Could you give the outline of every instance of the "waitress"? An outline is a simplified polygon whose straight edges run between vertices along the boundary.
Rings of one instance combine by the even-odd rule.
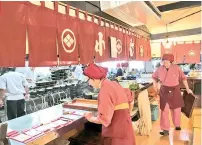
[[[183,97],[182,97],[180,89],[180,84],[179,86],[180,81],[182,81],[188,93],[193,93],[189,88],[186,77],[182,71],[178,66],[173,64],[174,58],[173,54],[164,54],[162,58],[163,64],[163,65],[158,68],[154,73],[152,76],[153,80],[154,86],[157,92],[159,92],[160,97],[160,105],[161,113],[160,122],[160,126],[162,130],[163,131],[159,133],[162,135],[169,135],[170,124],[169,117],[169,109],[171,110],[173,123],[175,125],[175,129],[177,130],[181,130],[180,123],[181,113],[181,109],[184,105]],[[159,81],[161,86],[159,91],[158,90],[158,86],[157,82]]]
[[[129,108],[128,99],[125,93],[123,88],[116,82],[106,79],[107,69],[98,66],[94,64],[90,65],[84,69],[84,75],[88,77],[89,79],[89,84],[95,88],[100,89],[100,91],[98,97],[98,114],[95,118],[91,113],[86,113],[85,116],[88,121],[94,123],[98,124],[102,124],[102,145],[135,145],[135,140]]]

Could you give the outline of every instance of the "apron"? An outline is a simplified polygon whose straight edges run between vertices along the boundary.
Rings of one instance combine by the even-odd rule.
[[[166,103],[168,103],[170,108],[170,109],[174,109],[183,107],[184,105],[183,97],[182,97],[180,89],[180,85],[174,86],[173,87],[165,86],[162,85],[160,88],[160,109],[163,111],[166,105]]]
[[[129,110],[128,103],[123,103],[115,107],[115,110],[112,119],[111,124],[107,127],[102,126],[102,141],[101,145],[135,145],[135,135],[133,130],[132,123]],[[123,107],[123,106],[127,106],[128,107]]]

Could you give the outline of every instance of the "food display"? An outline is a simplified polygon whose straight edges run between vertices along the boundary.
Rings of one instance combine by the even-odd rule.
[[[132,83],[131,85],[130,83],[129,89],[132,91],[138,90],[139,88],[139,84],[137,83]]]

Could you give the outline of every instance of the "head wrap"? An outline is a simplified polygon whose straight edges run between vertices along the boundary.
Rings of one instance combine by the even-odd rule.
[[[83,73],[86,77],[87,76],[92,79],[101,79],[106,77],[108,70],[109,69],[99,66],[98,66],[95,64],[90,64],[89,66],[85,68]]]
[[[172,63],[174,60],[174,55],[172,54],[164,54],[162,58],[163,61],[166,60],[170,61]]]

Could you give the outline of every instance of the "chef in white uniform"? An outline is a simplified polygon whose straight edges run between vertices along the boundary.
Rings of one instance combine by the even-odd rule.
[[[8,72],[0,76],[0,101],[2,106],[2,101],[6,96],[6,100],[7,114],[8,120],[15,119],[13,118],[19,117],[25,115],[25,98],[29,97],[28,96],[28,83],[26,79],[23,74],[19,73],[20,72],[15,72],[15,69],[13,68],[8,68]]]

